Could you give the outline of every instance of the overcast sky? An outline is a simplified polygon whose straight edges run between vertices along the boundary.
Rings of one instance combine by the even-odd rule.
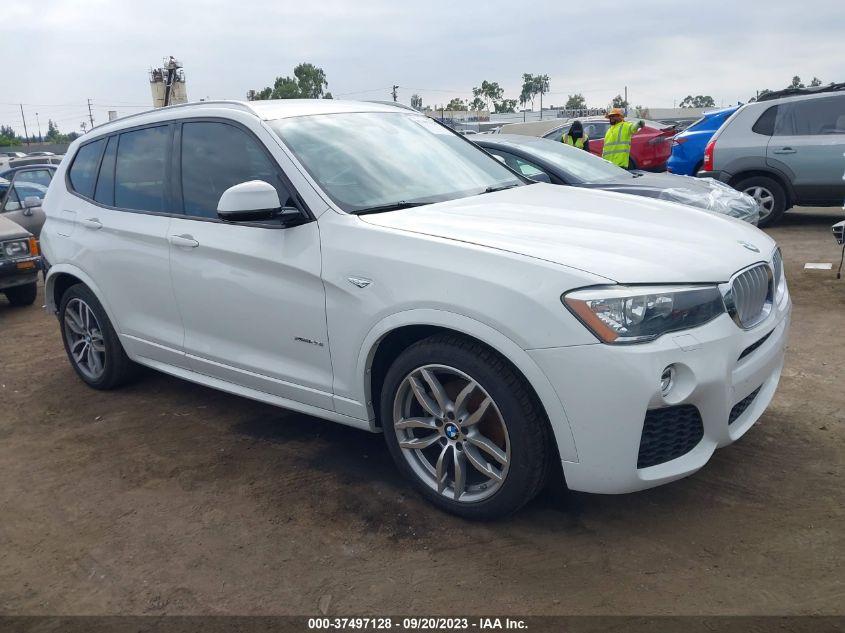
[[[759,89],[784,87],[795,73],[808,82],[814,74],[824,81],[845,81],[845,13],[841,0],[805,0],[800,3],[731,1],[689,2],[641,0],[637,2],[487,1],[317,0],[308,2],[287,0],[4,0],[0,25],[0,55],[5,73],[0,92],[0,121],[22,132],[19,103],[23,103],[30,134],[34,130],[37,111],[45,134],[47,117],[55,119],[63,132],[74,130],[87,115],[86,99],[93,100],[95,122],[105,122],[107,109],[126,114],[151,106],[148,70],[172,54],[184,63],[189,98],[245,98],[246,90],[271,85],[277,75],[289,75],[296,64],[305,60],[323,68],[335,98],[388,99],[390,86],[398,83],[400,101],[407,103],[414,92],[433,105],[471,96],[471,89],[485,79],[501,83],[506,97],[518,98],[522,73],[545,73],[552,79],[546,103],[562,104],[569,93],[582,92],[591,106],[604,106],[627,85],[630,104],[668,108],[688,94],[710,94],[718,105],[745,101]]]

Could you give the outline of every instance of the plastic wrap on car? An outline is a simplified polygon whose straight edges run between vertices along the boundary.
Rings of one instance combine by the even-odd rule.
[[[710,178],[697,178],[686,176],[678,176],[692,181],[689,188],[681,186],[669,188],[661,191],[658,197],[664,200],[688,205],[706,210],[710,212],[733,217],[756,225],[759,220],[759,206],[756,200],[747,194],[738,191],[723,182]],[[701,186],[706,184],[706,189]]]

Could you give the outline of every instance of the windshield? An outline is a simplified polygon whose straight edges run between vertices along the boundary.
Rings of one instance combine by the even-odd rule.
[[[341,209],[353,213],[384,207],[410,206],[455,199],[524,183],[503,165],[467,141],[427,117],[402,113],[341,113],[297,117],[272,121],[271,126],[321,187]]]
[[[520,149],[559,168],[566,174],[584,184],[593,184],[630,179],[635,177],[632,173],[586,151],[569,146],[559,142],[542,140],[518,145]]]

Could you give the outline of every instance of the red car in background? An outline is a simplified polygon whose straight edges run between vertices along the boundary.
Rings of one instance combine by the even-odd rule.
[[[633,136],[630,159],[629,169],[638,169],[648,171],[661,172],[666,170],[666,164],[671,154],[672,140],[677,131],[675,127],[654,121],[644,120],[645,127]],[[601,157],[605,134],[609,126],[608,120],[603,117],[584,117],[577,119],[582,122],[586,134],[589,139],[589,151]],[[573,120],[569,120],[564,124],[544,134],[544,138],[560,141],[564,132],[568,131]],[[626,119],[635,122],[640,119],[633,117]]]

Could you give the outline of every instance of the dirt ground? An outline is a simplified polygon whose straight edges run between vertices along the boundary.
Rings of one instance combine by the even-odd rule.
[[[845,601],[845,381],[845,280],[834,279],[839,253],[828,227],[843,215],[837,210],[806,210],[789,214],[771,233],[782,245],[795,308],[787,363],[777,395],[760,422],[736,444],[719,451],[699,474],[658,489],[619,497],[546,492],[513,519],[478,525],[447,516],[421,500],[400,480],[380,437],[236,397],[151,372],[130,387],[107,393],[90,390],[77,379],[65,358],[56,321],[36,306],[15,310],[0,298],[0,614],[485,614],[839,614]],[[833,271],[803,271],[804,262],[835,262]]]

